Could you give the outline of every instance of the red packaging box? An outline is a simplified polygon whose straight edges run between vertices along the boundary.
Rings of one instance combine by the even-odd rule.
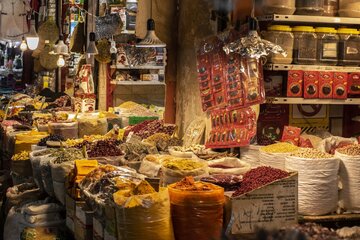
[[[287,92],[287,97],[302,97],[303,95],[303,71],[299,70],[292,70],[288,71]]]
[[[311,99],[318,98],[319,96],[319,72],[313,71],[305,71],[304,74],[304,98],[307,99]]]
[[[348,93],[351,94],[356,95],[360,94],[360,73],[350,73],[348,77]]]
[[[319,98],[322,99],[332,99],[333,97],[333,83],[334,73],[332,72],[319,72]]]
[[[301,133],[301,128],[299,128],[291,126],[285,126],[283,132],[283,134],[281,140],[283,142],[287,142],[291,143],[296,146],[300,145],[299,144],[300,137]]]
[[[347,97],[348,74],[343,72],[336,72],[334,73],[333,90],[333,98],[336,99],[346,99]]]

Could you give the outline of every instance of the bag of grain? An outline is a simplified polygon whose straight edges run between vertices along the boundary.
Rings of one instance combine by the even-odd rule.
[[[324,215],[336,211],[338,200],[338,181],[339,159],[329,154],[321,152],[315,149],[303,148],[286,157],[285,164],[286,171],[298,172],[298,205],[299,213],[305,215]]]
[[[342,188],[340,192],[340,207],[346,210],[351,211],[360,211],[360,197],[359,199],[360,191],[360,145],[355,144],[353,145],[349,145],[343,148],[340,148],[335,151],[335,156],[341,160],[340,165],[340,180],[342,184]]]
[[[299,149],[298,148],[298,147],[292,144],[285,142],[280,142],[278,143],[277,143],[262,147],[260,147],[259,152],[260,164],[264,166],[269,166],[275,168],[282,169],[280,170],[285,170],[285,158],[293,152]]]

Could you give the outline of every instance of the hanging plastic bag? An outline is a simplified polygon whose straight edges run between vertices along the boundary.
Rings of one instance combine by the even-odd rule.
[[[123,26],[123,23],[121,19],[119,14],[117,13],[110,14],[108,10],[107,11],[105,15],[101,17],[97,17],[95,21],[96,29],[95,34],[96,32],[96,39],[108,38],[108,39],[115,35],[116,35],[120,34]]]

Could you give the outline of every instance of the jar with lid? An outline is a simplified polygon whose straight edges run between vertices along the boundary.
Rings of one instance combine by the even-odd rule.
[[[360,1],[358,0],[340,0],[339,5],[339,10],[338,12],[340,17],[356,17],[354,18],[360,17]]]
[[[339,41],[339,52],[338,56],[339,60],[339,65],[356,66],[360,64],[360,40],[359,31],[356,30],[358,29],[348,28],[340,28],[338,29]]]
[[[299,15],[315,15],[320,16],[324,14],[324,0],[296,0],[296,14]]]
[[[294,37],[294,41],[293,62],[296,64],[312,64],[316,63],[317,51],[317,36],[313,27],[309,26],[297,26],[293,28]]]
[[[336,16],[338,12],[339,4],[339,0],[324,0],[324,16]]]
[[[260,0],[262,1],[257,1],[261,3],[260,5],[263,12],[263,14],[279,14],[290,15],[294,14],[295,10],[296,10],[295,5],[295,0]]]
[[[263,33],[264,39],[265,39],[275,44],[280,46],[287,52],[287,56],[284,56],[280,54],[273,54],[269,55],[269,59],[271,63],[289,64],[292,62],[293,54],[294,36],[292,32],[292,30],[290,26],[282,25],[273,25],[268,27],[267,31]]]
[[[317,52],[317,60],[319,64],[330,65],[336,65],[338,62],[338,50],[339,36],[337,35],[337,31],[335,28],[327,27],[317,27],[315,30],[317,34],[317,45],[318,43]]]

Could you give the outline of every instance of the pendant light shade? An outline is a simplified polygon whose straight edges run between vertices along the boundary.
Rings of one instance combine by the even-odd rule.
[[[34,50],[37,49],[39,42],[39,37],[36,31],[35,26],[35,20],[33,19],[31,19],[30,27],[30,31],[29,33],[26,37],[27,44],[30,50]]]
[[[89,42],[86,52],[86,54],[91,55],[96,55],[98,54],[98,50],[95,43],[95,34],[94,32],[90,32],[89,37]]]
[[[60,36],[59,41],[55,48],[56,50],[56,52],[57,54],[66,55],[64,56],[69,55],[69,50],[68,46],[64,43],[63,38],[63,36]]]
[[[155,22],[154,20],[150,18],[147,22],[147,33],[145,37],[141,42],[136,45],[139,47],[147,47],[151,46],[156,47],[166,47],[166,44],[160,40],[157,36],[155,32]]]

